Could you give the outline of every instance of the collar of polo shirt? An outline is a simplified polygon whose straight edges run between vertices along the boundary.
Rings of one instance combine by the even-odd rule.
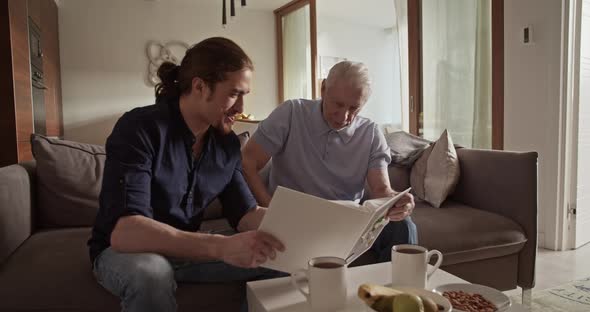
[[[338,130],[332,129],[325,120],[322,111],[322,101],[318,100],[313,104],[314,106],[312,112],[310,121],[315,133],[319,136],[326,134],[328,132],[332,131],[336,133],[341,137],[342,141],[346,144],[351,140],[358,126],[357,118],[353,119],[350,125],[347,126]]]

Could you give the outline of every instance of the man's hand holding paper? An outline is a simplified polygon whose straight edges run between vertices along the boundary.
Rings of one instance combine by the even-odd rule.
[[[399,201],[395,203],[393,207],[388,210],[387,216],[390,221],[400,221],[411,215],[413,210],[415,206],[414,198],[412,194],[406,193]]]

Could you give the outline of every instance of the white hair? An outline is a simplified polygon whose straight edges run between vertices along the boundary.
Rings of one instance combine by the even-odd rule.
[[[367,66],[360,62],[342,61],[333,66],[330,70],[326,82],[326,89],[329,89],[338,79],[350,83],[354,87],[360,88],[363,92],[364,101],[366,101],[371,93],[371,81],[369,75]]]

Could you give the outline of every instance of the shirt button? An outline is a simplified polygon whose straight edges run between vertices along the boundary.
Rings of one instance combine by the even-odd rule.
[[[120,184],[123,184],[124,182],[123,178],[122,180],[121,178],[119,181]]]

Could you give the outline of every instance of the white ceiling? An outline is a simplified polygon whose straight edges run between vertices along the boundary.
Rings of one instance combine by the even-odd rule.
[[[357,24],[368,25],[386,28],[394,26],[395,20],[394,0],[316,0],[317,6],[317,14],[320,21],[322,17],[331,17],[349,21]],[[291,1],[289,0],[247,0],[247,7],[260,10],[274,10]]]
[[[385,28],[392,27],[395,22],[394,0],[316,0],[317,6],[317,14],[320,21],[322,17],[328,17],[337,18],[358,24],[375,26]],[[292,0],[247,0],[247,9],[272,11],[291,1]],[[220,2],[220,0],[182,0],[185,1],[194,1],[209,2],[216,1]],[[241,0],[235,0],[238,6]]]
[[[395,22],[394,0],[366,0],[360,1],[346,0],[316,0],[318,20],[321,21],[322,16],[337,18],[349,21],[357,24],[375,26],[384,28],[388,28],[393,26]]]
[[[259,10],[272,11],[290,2],[292,0],[246,0],[247,4],[246,8],[251,9]],[[148,2],[167,2],[174,1],[187,2],[198,3],[204,5],[217,5],[221,6],[222,0],[142,0]],[[236,6],[240,6],[242,0],[235,0]],[[227,8],[229,8],[231,0],[226,0]],[[319,1],[324,1],[322,0],[316,0]]]
[[[268,10],[272,11],[290,2],[292,0],[247,0],[247,8],[261,10]],[[242,2],[239,0],[235,0],[237,4]],[[228,6],[230,0],[226,0],[228,1]],[[316,0],[319,1],[323,1],[321,0]]]
[[[326,17],[337,18],[357,24],[388,28],[394,26],[395,18],[394,0],[316,0],[318,20],[321,22],[322,17]],[[292,0],[247,0],[247,9],[255,10],[272,11],[290,2]],[[221,5],[221,0],[143,0],[147,2],[156,2],[177,1],[199,3],[207,5]],[[241,0],[236,0],[236,5],[240,6]],[[229,9],[229,0],[228,0],[227,5]],[[57,3],[62,1],[56,0]]]

